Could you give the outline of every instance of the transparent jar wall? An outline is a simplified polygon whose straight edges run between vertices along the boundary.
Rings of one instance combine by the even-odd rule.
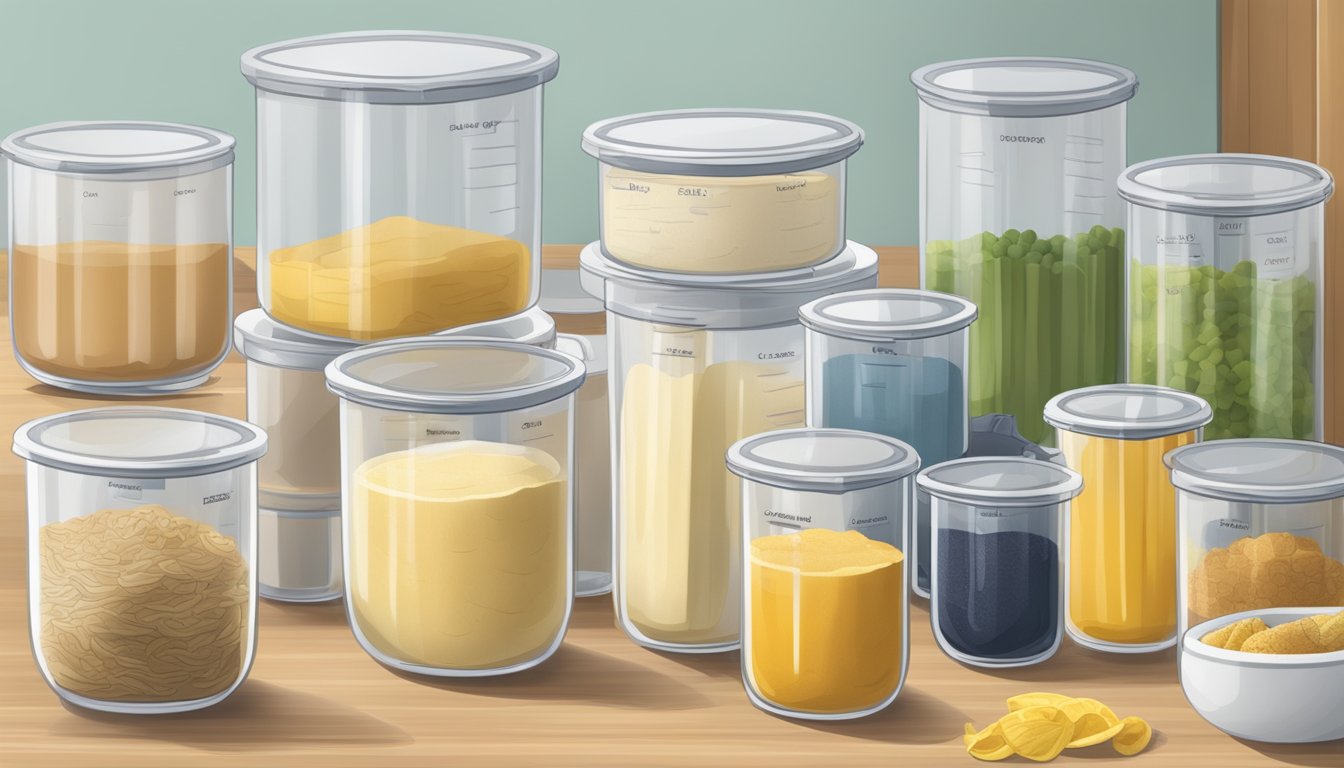
[[[339,509],[326,512],[298,512],[260,508],[258,515],[258,589],[261,597],[288,602],[317,602],[339,598],[342,593],[341,517]]]
[[[836,256],[845,246],[845,160],[812,170],[757,176],[689,176],[637,171],[599,163],[601,245],[604,251],[615,259],[646,268],[681,273],[752,273],[784,270],[817,264]]]
[[[9,161],[10,318],[16,357],[27,371],[43,382],[60,386],[86,384],[94,388],[126,391],[183,388],[200,382],[227,354],[231,329],[232,165],[172,178],[142,179],[133,174],[60,174]]]
[[[247,365],[247,419],[267,431],[268,451],[258,462],[258,489],[261,506],[285,511],[326,510],[339,507],[340,481],[341,476],[339,399],[327,389],[324,371],[284,368],[248,360]]]
[[[258,91],[258,288],[260,305],[278,321],[316,333],[364,340],[421,334],[514,314],[537,302],[540,262],[541,92],[539,88],[486,99],[445,104],[393,105],[311,99]]]
[[[1188,215],[1129,205],[1129,378],[1132,382],[1159,384],[1196,393],[1210,402],[1215,417],[1206,430],[1207,438],[1266,437],[1320,439],[1323,433],[1323,204],[1274,215],[1223,218]]]
[[[496,674],[529,668],[547,659],[561,643],[572,604],[571,395],[550,403],[510,412],[470,415],[421,414],[386,410],[342,400],[343,518],[347,614],[357,639],[367,652],[383,664],[419,674],[467,676]],[[464,454],[495,456],[513,453],[517,464],[444,464]],[[506,470],[515,474],[485,486]],[[500,380],[521,380],[526,374],[514,374]]]
[[[970,329],[971,416],[1002,412],[1014,415],[1021,435],[1038,444],[1048,444],[1054,433],[1042,419],[1044,404],[1056,394],[1079,387],[1119,382],[1122,375],[1124,210],[1114,182],[1125,166],[1125,104],[1074,115],[1038,118],[981,116],[946,112],[921,102],[921,259],[923,287],[960,295],[978,304],[979,317]]]
[[[1182,636],[1191,626],[1230,613],[1280,607],[1344,606],[1344,499],[1298,504],[1238,503],[1212,499],[1183,491],[1176,492],[1180,531],[1179,560],[1179,632]]]
[[[799,324],[757,329],[709,330],[651,323],[608,313],[612,409],[612,455],[617,616],[622,629],[637,642],[650,647],[689,652],[730,650],[739,644],[741,578],[740,497],[737,478],[727,470],[723,455],[736,440],[770,430],[804,426],[803,335]]]
[[[823,718],[859,717],[880,710],[893,701],[904,683],[908,662],[908,558],[902,556],[897,564],[847,571],[843,556],[856,557],[851,549],[839,554],[840,541],[834,539],[813,549],[786,538],[803,530],[855,531],[870,540],[891,545],[904,554],[912,481],[907,478],[884,485],[838,494],[782,489],[746,480],[741,481],[745,568],[743,596],[742,667],[748,694],[757,705],[778,714]],[[870,555],[864,554],[855,565],[871,565]]]
[[[610,413],[607,374],[589,374],[576,394],[575,411],[575,472],[577,484],[577,507],[575,515],[575,595],[582,597],[601,595],[610,592],[612,580],[611,447]]]
[[[43,676],[63,699],[86,708],[129,713],[162,713],[197,709],[222,701],[242,683],[252,663],[256,638],[255,465],[190,477],[142,480],[102,477],[55,469],[29,462],[27,469],[29,603],[31,642]],[[183,602],[183,593],[198,598]]]

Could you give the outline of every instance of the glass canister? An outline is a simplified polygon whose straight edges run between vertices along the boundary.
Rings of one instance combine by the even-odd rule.
[[[863,133],[855,124],[827,115],[797,111],[746,109],[693,109],[644,113],[598,121],[584,130],[582,149],[599,160],[601,250],[609,256],[635,267],[684,273],[761,273],[811,266],[836,256],[845,246],[845,160],[862,146]]]
[[[613,472],[615,599],[618,623],[634,641],[654,649],[693,653],[731,650],[739,646],[741,581],[740,502],[737,484],[723,463],[724,452],[738,439],[767,431],[804,425],[803,331],[797,316],[802,304],[836,291],[875,287],[877,267],[874,251],[852,243],[839,256],[814,268],[749,276],[681,275],[625,267],[592,244],[583,251],[580,262],[586,291],[603,298],[608,313]]]
[[[1022,436],[1038,444],[1054,436],[1041,417],[1044,404],[1055,395],[1078,387],[1122,382],[1124,211],[1113,182],[1126,164],[1126,104],[1138,88],[1135,75],[1125,68],[1088,60],[1048,58],[989,58],[935,63],[911,74],[920,100],[921,286],[967,297],[977,304],[980,315],[970,334],[971,414],[1006,413],[1015,416]]]
[[[1118,180],[1120,194],[1128,203],[1129,248],[1129,379],[1133,382],[1165,385],[1197,394],[1211,403],[1215,417],[1206,432],[1210,439],[1253,437],[1320,439],[1323,433],[1324,413],[1323,368],[1324,208],[1334,189],[1331,175],[1319,166],[1299,160],[1256,155],[1208,154],[1154,160],[1128,167]]]
[[[803,719],[834,720],[862,717],[882,710],[896,698],[904,682],[909,656],[907,526],[912,500],[912,479],[921,459],[910,445],[886,436],[846,429],[790,429],[768,432],[738,441],[727,452],[727,468],[740,477],[744,567],[743,588],[742,672],[748,696],[755,705],[771,713]]]
[[[969,439],[969,416],[967,412],[967,329],[978,315],[975,305],[961,297],[929,291],[902,289],[877,289],[839,294],[816,300],[800,309],[800,318],[806,330],[808,425],[856,429],[892,436],[913,445],[926,467],[965,455]],[[930,540],[929,497],[919,492],[909,548],[913,577],[911,586],[920,596],[929,596]]]
[[[14,433],[13,451],[27,463],[29,615],[31,644],[44,679],[64,701],[86,708],[119,713],[155,714],[199,709],[223,701],[244,681],[252,662],[256,637],[255,560],[256,460],[266,452],[266,433],[247,422],[193,411],[143,407],[107,407],[61,413],[27,422]]]
[[[234,138],[197,126],[147,122],[71,122],[42,125],[16,132],[0,142],[8,170],[10,319],[15,358],[25,371],[42,383],[78,391],[112,395],[162,394],[202,384],[228,353],[232,303],[232,173]]]
[[[555,348],[583,361],[587,374],[583,385],[576,394],[574,431],[575,435],[574,473],[576,478],[575,549],[575,596],[582,597],[603,595],[611,592],[612,568],[611,442],[607,352],[604,337],[561,334]]]
[[[242,73],[256,88],[258,152],[258,289],[260,305],[278,321],[320,334],[366,340],[422,334],[517,313],[537,301],[540,243],[542,86],[558,73],[558,56],[547,48],[511,40],[434,32],[350,32],[292,40],[256,47],[242,55]]]
[[[958,662],[981,667],[1016,667],[1042,662],[1054,655],[1062,638],[1064,585],[1060,571],[1060,548],[1065,545],[1070,501],[1082,489],[1082,477],[1066,467],[1026,458],[962,458],[921,471],[916,485],[931,496],[933,554],[930,607],[934,635],[942,650]]]
[[[1119,384],[1085,388],[1058,395],[1045,406],[1044,419],[1058,430],[1058,443],[1069,466],[1081,475],[1086,487],[1072,502],[1065,567],[1067,603],[1066,628],[1073,641],[1096,650],[1124,653],[1152,652],[1176,644],[1176,563],[1177,529],[1174,491],[1163,459],[1169,451],[1199,441],[1213,414],[1209,404],[1197,396],[1164,387]]]
[[[346,611],[354,634],[365,651],[382,664],[404,671],[435,676],[485,676],[524,670],[547,660],[561,644],[572,606],[572,471],[574,394],[584,380],[584,363],[563,353],[511,342],[424,337],[369,345],[335,359],[326,369],[328,387],[341,398]]]

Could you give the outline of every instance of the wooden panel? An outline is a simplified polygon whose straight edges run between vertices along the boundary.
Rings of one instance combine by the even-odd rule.
[[[1334,175],[1337,185],[1335,196],[1326,204],[1326,233],[1324,302],[1326,365],[1326,437],[1332,442],[1344,442],[1344,191],[1337,186],[1344,182],[1344,4],[1332,0],[1319,3],[1317,34],[1317,87],[1319,96],[1317,161]]]

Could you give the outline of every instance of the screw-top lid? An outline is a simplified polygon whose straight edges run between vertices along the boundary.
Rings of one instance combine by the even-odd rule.
[[[728,469],[738,476],[751,481],[786,489],[832,493],[841,493],[886,484],[909,476],[919,469],[921,460],[914,448],[895,438],[856,430],[829,428],[799,428],[767,432],[740,440],[730,447],[726,455]]]
[[[977,318],[977,307],[972,302],[955,295],[916,289],[870,289],[836,294],[815,300],[800,309],[800,319],[804,326],[827,335],[872,342],[904,341],[945,335],[969,326]]]
[[[13,133],[0,142],[0,154],[18,163],[50,171],[86,174],[117,174],[136,173],[142,178],[166,178],[205,171],[232,163],[235,141],[230,135],[204,127],[162,122],[86,121],[51,123],[28,128]]]
[[[15,431],[12,449],[16,455],[38,464],[62,470],[98,476],[143,479],[195,476],[219,472],[251,463],[266,453],[267,437],[262,429],[237,419],[195,411],[169,408],[116,406],[66,412],[29,421]]]
[[[579,269],[543,269],[539,305],[542,309],[551,314],[568,315],[602,313],[604,308],[601,300],[587,293],[583,288]]]
[[[1230,439],[1187,445],[1169,452],[1165,458],[1174,485],[1179,489],[1207,497],[1229,501],[1275,504],[1303,503],[1344,497],[1344,448],[1328,444],[1306,441],[1259,438],[1255,439]]]
[[[604,337],[591,337],[580,335],[563,333],[558,335],[555,348],[579,359],[584,362],[587,375],[592,376],[608,373],[608,352]]]
[[[581,146],[585,152],[608,164],[638,171],[706,176],[751,176],[795,172],[823,167],[847,158],[859,149],[864,139],[862,129],[846,120],[818,113],[782,110],[746,109],[691,109],[642,113],[595,122],[584,131]]]
[[[1035,507],[1059,504],[1073,498],[1082,490],[1083,482],[1081,475],[1060,465],[1028,458],[1008,457],[979,457],[959,459],[943,463],[922,471],[917,477],[918,487],[933,496],[955,502],[976,506],[1007,507]]]
[[[236,317],[234,323],[234,347],[248,360],[268,365],[301,370],[321,370],[336,357],[359,346],[361,342],[296,332],[270,318],[263,310],[258,308],[246,311]]]
[[[998,57],[969,59],[934,63],[914,70],[911,79],[922,101],[943,110],[961,113],[1011,117],[1050,117],[1094,111],[1127,101],[1134,96],[1138,85],[1136,74],[1123,67],[1086,59],[1039,57]]]
[[[557,332],[555,321],[549,314],[536,305],[517,314],[493,320],[458,327],[434,333],[434,336],[456,338],[501,339],[541,347],[553,348],[556,342]]]
[[[1111,438],[1142,440],[1189,432],[1207,425],[1213,418],[1212,408],[1204,399],[1186,392],[1166,387],[1134,384],[1116,384],[1080,388],[1055,396],[1044,407],[1044,420],[1054,427],[1082,434]]]
[[[1163,158],[1130,165],[1119,177],[1117,184],[1119,195],[1129,202],[1142,206],[1181,213],[1209,216],[1258,216],[1297,210],[1324,202],[1332,196],[1333,180],[1329,172],[1315,164],[1297,159],[1255,154],[1214,153]]]
[[[501,38],[427,31],[369,31],[332,34],[288,40],[259,46],[242,54],[241,72],[256,88],[279,93],[316,98],[390,104],[444,103],[483,99],[513,93],[542,85],[557,76],[559,56],[547,47]]]

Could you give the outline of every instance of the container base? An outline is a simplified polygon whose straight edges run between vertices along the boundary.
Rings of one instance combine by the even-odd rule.
[[[575,571],[575,597],[594,597],[609,594],[612,589],[612,577],[610,573],[597,571]]]
[[[740,650],[741,644],[740,639],[729,642],[697,644],[677,643],[661,641],[650,638],[635,628],[630,626],[620,614],[618,605],[618,623],[623,632],[633,641],[640,646],[656,651],[683,654],[709,654],[730,652]]]
[[[1006,659],[994,659],[972,656],[952,647],[935,631],[935,637],[939,646],[944,653],[955,661],[968,666],[989,669],[1001,669],[1030,666],[1043,662],[1051,658],[1057,651],[1061,643],[1061,637],[1057,636],[1051,647],[1043,652],[1029,657]]]
[[[89,394],[132,397],[150,397],[181,392],[203,385],[222,361],[222,357],[206,369],[178,379],[159,381],[109,382],[94,382],[69,379],[49,374],[29,364],[15,352],[15,359],[23,370],[30,376],[43,384],[65,390]]]
[[[794,720],[823,721],[833,722],[860,719],[877,713],[885,709],[896,700],[903,685],[903,681],[894,693],[887,699],[878,705],[865,709],[851,712],[835,713],[821,713],[800,711],[785,708],[773,703],[761,696],[748,684],[744,686],[751,703],[759,709],[773,715]]]
[[[1173,647],[1177,644],[1177,637],[1174,633],[1170,638],[1155,643],[1133,644],[1125,644],[1102,641],[1086,635],[1070,626],[1065,629],[1069,637],[1074,643],[1082,647],[1099,652],[1119,654],[1141,654],[1158,652]]]
[[[202,709],[218,704],[234,693],[243,681],[239,680],[235,684],[219,694],[204,698],[177,702],[125,702],[96,699],[75,694],[49,681],[47,682],[64,702],[84,709],[119,714],[144,715],[161,715],[188,712]]]
[[[319,603],[335,601],[343,598],[343,592],[339,585],[333,590],[328,588],[308,589],[288,589],[258,583],[258,593],[260,597],[276,602],[297,603]]]

